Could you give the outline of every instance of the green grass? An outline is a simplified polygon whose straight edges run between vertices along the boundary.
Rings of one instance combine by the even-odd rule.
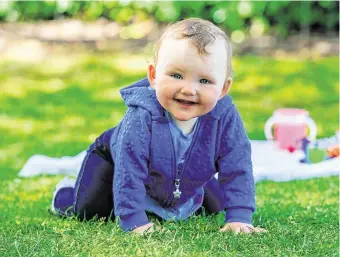
[[[58,157],[65,155],[74,155],[87,148],[94,138],[103,131],[117,124],[124,114],[125,108],[121,101],[118,89],[144,76],[147,63],[143,56],[104,54],[74,54],[54,56],[43,62],[32,64],[18,63],[4,60],[0,61],[0,239],[0,256],[9,256],[338,256],[338,181],[338,177],[323,178],[279,183],[264,181],[257,184],[257,209],[253,223],[269,230],[268,234],[248,236],[244,235],[235,236],[229,233],[219,233],[219,227],[223,225],[223,213],[207,217],[197,216],[180,223],[161,222],[161,231],[142,237],[121,232],[117,223],[79,222],[73,219],[60,219],[47,213],[55,184],[63,177],[59,176],[44,176],[28,179],[17,178],[17,174],[27,159],[35,153]],[[334,57],[311,61],[292,59],[276,60],[272,58],[245,56],[234,59],[235,78],[231,94],[242,115],[250,138],[255,139],[264,139],[263,124],[277,107],[295,107],[307,109],[317,124],[320,137],[332,136],[338,128],[338,58]]]

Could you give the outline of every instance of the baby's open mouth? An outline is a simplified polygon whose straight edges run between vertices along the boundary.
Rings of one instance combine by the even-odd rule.
[[[196,102],[180,99],[174,99],[175,101],[183,105],[189,105],[187,106],[197,104]]]

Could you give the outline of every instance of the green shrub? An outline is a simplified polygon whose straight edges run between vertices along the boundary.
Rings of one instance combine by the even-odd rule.
[[[321,33],[330,32],[338,33],[339,27],[339,1],[258,1],[254,2],[248,1],[191,1],[157,2],[119,1],[110,2],[106,1],[99,2],[81,1],[5,1],[0,2],[0,21],[27,21],[50,20],[60,18],[78,18],[84,20],[95,20],[101,17],[116,21],[124,25],[129,24],[136,20],[143,20],[152,17],[159,23],[168,23],[182,18],[193,17],[199,17],[213,21],[218,24],[224,29],[229,30],[239,30],[247,33],[252,31],[252,27],[257,26],[261,33],[272,33],[279,36],[285,36],[290,33],[299,32],[302,30]]]

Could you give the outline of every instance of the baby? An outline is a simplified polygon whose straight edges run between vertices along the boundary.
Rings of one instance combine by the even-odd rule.
[[[252,215],[255,210],[255,190],[252,169],[250,144],[241,119],[237,110],[228,94],[232,83],[231,46],[225,33],[211,22],[196,18],[191,18],[174,23],[167,28],[157,44],[153,63],[148,66],[147,77],[121,90],[122,97],[128,108],[124,117],[117,127],[112,128],[99,136],[88,150],[75,183],[69,180],[63,180],[57,185],[52,204],[52,210],[62,216],[75,215],[82,219],[90,219],[94,217],[114,220],[117,216],[122,230],[140,233],[154,230],[154,224],[150,222],[147,213],[153,214],[166,220],[184,220],[203,208],[208,214],[226,211],[225,224],[220,231],[232,230],[236,233],[264,232],[266,230],[252,226]],[[213,176],[218,172],[218,180]]]

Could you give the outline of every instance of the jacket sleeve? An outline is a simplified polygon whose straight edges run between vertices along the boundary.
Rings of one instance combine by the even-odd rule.
[[[145,179],[147,178],[148,172],[149,151],[150,133],[147,124],[147,117],[141,117],[146,115],[146,111],[130,106],[119,126],[119,131],[111,139],[111,151],[114,162],[114,180],[113,184],[114,206],[114,214],[119,217],[119,224],[124,231],[130,231],[135,228],[149,223],[148,218],[145,211],[146,207],[145,201],[146,191],[144,184]]]
[[[218,168],[218,180],[223,189],[225,202],[224,209],[225,207],[226,213],[225,222],[243,222],[251,224],[252,222],[252,214],[255,210],[255,185],[253,175],[251,156],[251,146],[242,121],[238,112],[234,105],[230,109],[222,122],[222,131],[217,164]]]

